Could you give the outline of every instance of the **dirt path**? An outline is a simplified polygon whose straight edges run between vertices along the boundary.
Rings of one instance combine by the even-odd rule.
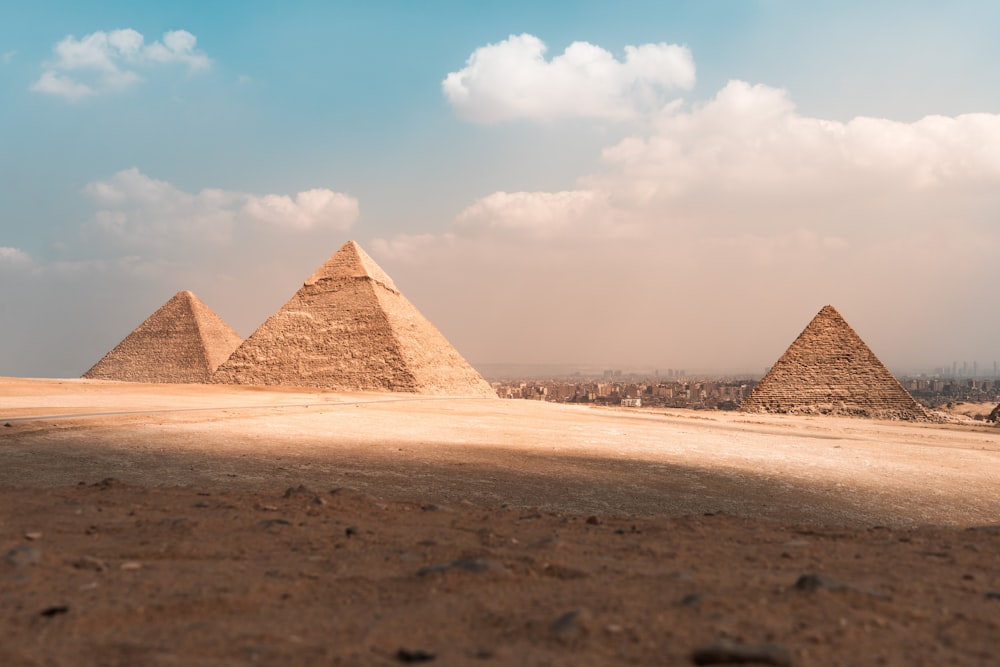
[[[365,665],[417,663],[518,665],[707,664],[710,658],[779,665],[988,665],[1000,654],[1000,430],[980,427],[917,425],[820,418],[787,419],[716,413],[597,410],[520,401],[416,400],[374,395],[0,379],[0,665]]]

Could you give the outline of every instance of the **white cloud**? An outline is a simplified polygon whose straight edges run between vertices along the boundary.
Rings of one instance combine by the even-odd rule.
[[[544,120],[573,117],[619,120],[631,118],[645,111],[661,106],[668,91],[692,88],[695,78],[695,66],[690,52],[686,47],[661,43],[626,47],[624,61],[617,60],[609,51],[586,42],[575,42],[550,61],[545,60],[546,45],[531,34],[511,35],[507,40],[475,49],[462,70],[449,73],[442,83],[442,90],[451,105],[461,117],[472,122],[487,124],[519,119]]]
[[[32,261],[30,256],[26,253],[18,248],[5,246],[0,246],[0,268],[21,268],[31,265]]]
[[[61,75],[53,71],[45,71],[40,78],[31,85],[31,90],[63,97],[70,100],[75,101],[94,94],[94,89],[87,85],[76,81],[67,76]]]
[[[554,192],[498,192],[478,200],[458,214],[455,227],[473,235],[482,232],[508,232],[538,238],[548,238],[578,233],[586,220],[593,219],[595,210],[603,210],[602,202],[596,201],[602,196],[593,190]]]
[[[77,237],[60,239],[49,248],[50,257],[32,258],[16,247],[0,246],[0,273],[19,277],[16,289],[0,289],[0,312],[17,314],[17,326],[3,329],[0,350],[0,374],[75,376],[83,372],[172,295],[183,289],[192,290],[245,337],[292,295],[307,277],[347,240],[346,233],[359,216],[358,200],[325,188],[307,189],[294,195],[258,194],[212,188],[190,191],[131,168],[85,186],[82,195],[94,208]]]
[[[448,294],[451,302],[484,304],[484,311],[469,319],[467,309],[441,310],[439,326],[465,343],[464,354],[480,361],[516,360],[546,362],[604,359],[718,368],[762,368],[774,359],[822,304],[836,304],[890,365],[915,362],[963,349],[962,332],[1000,327],[1000,317],[982,310],[1000,279],[1000,265],[990,259],[1000,253],[1000,114],[932,116],[908,123],[868,117],[839,122],[802,115],[785,91],[735,81],[700,105],[669,104],[651,118],[648,130],[605,149],[601,170],[581,176],[575,189],[561,192],[498,192],[476,200],[458,214],[449,231],[436,239],[403,237],[381,240],[372,247],[405,292]],[[995,349],[968,350],[988,360]],[[943,309],[949,313],[944,319],[930,315]]]
[[[313,189],[296,194],[295,199],[284,195],[267,195],[260,197],[250,197],[243,208],[243,213],[257,220],[275,225],[307,229],[314,226],[329,226],[345,230],[357,217],[359,212],[357,200],[350,196],[325,189]]]
[[[134,167],[117,173],[109,179],[88,184],[83,191],[97,206],[89,231],[124,247],[151,248],[188,247],[191,242],[216,246],[231,243],[240,235],[268,228],[284,232],[323,229],[346,232],[359,217],[359,201],[347,195],[321,188],[300,192],[293,197],[274,194],[259,195],[208,188],[196,193],[185,192],[168,182],[150,178]]]
[[[150,65],[183,64],[191,71],[207,69],[212,62],[204,53],[197,51],[195,35],[183,30],[165,32],[161,41],[155,41],[147,45],[142,34],[132,29],[120,29],[107,32],[99,31],[89,34],[78,40],[70,34],[53,47],[54,59],[46,64],[43,73],[30,87],[34,91],[59,96],[74,101],[91,95],[124,89],[143,80],[138,70],[148,69]]]
[[[155,42],[144,49],[144,56],[152,61],[163,63],[180,63],[185,64],[192,69],[206,69],[210,67],[211,61],[205,54],[196,51],[196,37],[187,31],[178,30],[165,33],[162,42]]]

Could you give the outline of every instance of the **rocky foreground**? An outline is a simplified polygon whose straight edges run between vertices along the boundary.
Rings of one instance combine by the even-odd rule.
[[[285,493],[131,486],[108,479],[67,487],[0,490],[0,665],[366,665],[418,663],[456,665],[766,664],[770,665],[986,665],[1000,662],[1000,526],[906,529],[817,527],[715,514],[660,518],[567,514],[457,501],[451,504],[389,501],[346,489],[291,487]]]

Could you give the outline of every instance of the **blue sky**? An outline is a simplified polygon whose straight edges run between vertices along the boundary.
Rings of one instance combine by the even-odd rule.
[[[994,34],[1000,15],[996,2],[723,2],[521,2],[209,3],[41,2],[0,9],[0,303],[0,375],[78,376],[176,291],[190,288],[245,337],[286,299],[313,269],[350,237],[360,242],[412,300],[473,363],[562,363],[757,371],[770,364],[820,307],[833,302],[890,367],[913,368],[976,360],[988,368],[1000,354],[1000,317],[988,304],[1000,277],[995,251],[1000,250],[1000,48]]]

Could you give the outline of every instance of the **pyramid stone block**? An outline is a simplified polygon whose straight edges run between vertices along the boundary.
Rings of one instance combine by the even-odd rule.
[[[820,311],[739,407],[742,411],[755,413],[826,414],[897,420],[926,421],[930,419],[926,410],[912,397],[833,307],[828,305]]]
[[[203,383],[209,381],[216,368],[229,357],[243,340],[237,333],[190,291],[180,291],[134,330],[103,358],[82,376],[86,378],[133,382],[162,383]]]
[[[304,386],[350,391],[386,391],[459,396],[497,397],[493,389],[462,357],[430,322],[401,294],[387,274],[353,241],[348,242],[314,273],[285,305],[265,322],[215,372],[213,383]]]

